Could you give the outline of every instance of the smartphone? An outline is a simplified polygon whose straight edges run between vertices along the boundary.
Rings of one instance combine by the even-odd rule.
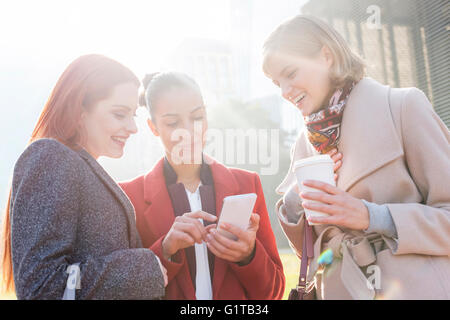
[[[250,194],[245,194],[229,196],[224,198],[223,205],[220,216],[217,229],[220,233],[228,238],[233,240],[237,240],[237,237],[231,233],[221,228],[221,223],[225,222],[231,225],[234,225],[244,230],[246,230],[248,226],[249,222],[257,197],[256,193],[248,193]]]

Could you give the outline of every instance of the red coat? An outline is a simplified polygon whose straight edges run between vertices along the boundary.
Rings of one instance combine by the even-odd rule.
[[[213,291],[213,299],[281,299],[284,293],[285,281],[282,264],[277,250],[275,238],[271,227],[260,179],[256,173],[234,168],[228,168],[215,161],[210,166],[214,182],[217,215],[219,217],[224,197],[231,195],[250,193],[256,193],[257,197],[254,212],[260,215],[260,222],[256,240],[254,258],[248,265],[244,266],[215,257],[212,287]],[[136,212],[136,222],[144,247],[148,247],[157,254],[163,264],[167,268],[169,284],[166,288],[166,299],[195,299],[195,290],[192,282],[184,249],[177,252],[172,262],[165,259],[162,253],[162,241],[170,229],[175,219],[174,212],[165,181],[163,170],[164,159],[161,159],[149,173],[138,177],[130,181],[119,183],[133,204]]]

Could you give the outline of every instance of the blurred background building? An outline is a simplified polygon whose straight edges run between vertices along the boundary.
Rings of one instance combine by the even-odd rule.
[[[312,14],[321,18],[334,26],[349,43],[353,50],[357,51],[365,60],[368,64],[368,75],[382,83],[395,87],[418,87],[427,95],[435,109],[447,126],[450,127],[450,36],[450,2],[446,0],[432,0],[428,1],[414,0],[311,0],[301,8],[302,13]]]
[[[191,38],[183,41],[180,45],[176,47],[173,53],[166,62],[166,69],[182,71],[188,74],[195,79],[201,88],[206,100],[213,106],[222,101],[238,97],[236,78],[232,76],[234,72],[233,67],[234,65],[233,60],[234,56],[231,51],[231,45],[220,40]]]
[[[303,124],[300,112],[280,96],[271,82],[264,78],[261,67],[261,54],[262,44],[265,38],[281,21],[301,12],[301,6],[307,0],[287,0],[273,3],[251,0],[229,0],[229,22],[231,35],[229,41],[220,41],[213,39],[206,39],[192,38],[184,40],[165,61],[164,69],[184,72],[192,76],[199,84],[209,108],[214,108],[223,103],[232,100],[257,105],[269,113],[269,117],[288,133],[287,140],[282,143],[289,147],[294,141]]]

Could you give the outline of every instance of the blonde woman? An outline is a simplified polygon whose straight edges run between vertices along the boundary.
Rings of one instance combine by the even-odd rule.
[[[285,196],[277,204],[276,208],[281,226],[299,257],[303,254],[303,233],[305,229],[304,207],[328,214],[323,218],[310,219],[308,223],[313,223],[314,257],[310,262],[306,285],[309,289],[314,283],[317,299],[450,299],[450,194],[448,190],[450,183],[450,134],[443,122],[438,117],[424,93],[415,88],[391,88],[365,76],[364,63],[348,46],[341,36],[330,26],[315,17],[298,15],[280,25],[265,41],[263,67],[265,73],[281,90],[283,97],[298,107],[304,117],[305,127],[293,147],[291,168],[277,191]],[[317,192],[300,192],[292,172],[292,164],[297,160],[326,152],[335,147],[343,154],[343,162],[338,174],[337,187],[315,181],[305,181],[305,185],[315,188]],[[319,255],[327,250],[333,257],[320,265]]]

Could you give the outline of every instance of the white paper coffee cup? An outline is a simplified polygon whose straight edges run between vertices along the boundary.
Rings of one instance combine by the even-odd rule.
[[[293,170],[296,176],[298,185],[301,192],[321,192],[320,190],[304,186],[302,183],[306,180],[316,180],[320,181],[336,186],[334,178],[334,163],[329,155],[320,155],[299,160],[294,163]],[[310,217],[319,217],[328,216],[327,214],[304,208],[304,209],[307,220]],[[311,225],[319,225],[319,223],[308,223]],[[317,203],[317,201],[309,200],[308,201]]]

